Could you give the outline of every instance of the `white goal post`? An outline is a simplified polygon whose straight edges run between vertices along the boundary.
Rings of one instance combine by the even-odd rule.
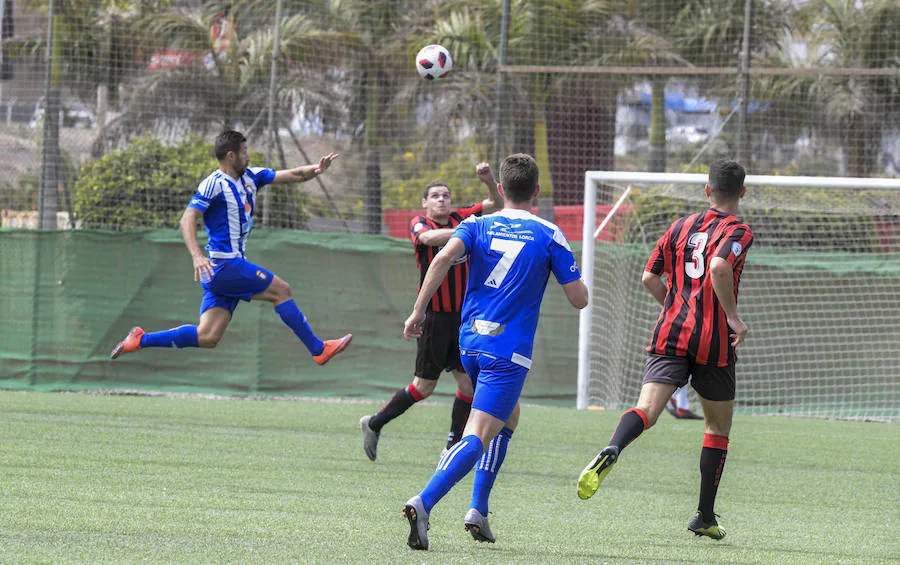
[[[900,283],[900,220],[900,179],[747,175],[748,196],[742,202],[740,215],[754,230],[756,238],[742,278],[740,309],[752,331],[739,352],[737,406],[751,412],[897,420],[900,416],[900,352],[899,319],[881,319],[882,314],[900,314],[898,297],[892,294]],[[588,170],[585,175],[581,265],[591,298],[588,307],[580,312],[578,359],[577,408],[633,406],[639,389],[643,354],[660,307],[640,284],[640,275],[653,243],[677,217],[705,209],[707,175]],[[598,186],[607,190],[606,202],[616,202],[597,211]],[[817,326],[827,333],[824,349],[815,343]],[[858,372],[847,359],[856,352],[862,357]],[[615,238],[608,234],[610,220],[619,222]],[[892,344],[875,337],[880,332],[894,340]],[[741,386],[744,373],[750,373],[749,386]],[[664,202],[654,214],[642,212]],[[846,297],[835,300],[836,285]],[[607,241],[597,244],[601,233]],[[845,349],[833,344],[847,342]]]

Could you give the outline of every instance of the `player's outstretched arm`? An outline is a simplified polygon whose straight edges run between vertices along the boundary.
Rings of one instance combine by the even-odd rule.
[[[498,183],[494,178],[490,164],[485,161],[476,165],[476,174],[481,181],[487,186],[489,194],[488,198],[482,201],[483,213],[488,214],[494,212],[503,208],[504,202],[498,188]]]
[[[199,244],[197,233],[197,226],[198,220],[202,219],[202,212],[196,208],[188,207],[185,211],[180,221],[180,227],[185,244],[192,258],[195,281],[208,281],[213,277],[215,264],[206,256]]]
[[[330,166],[332,161],[339,157],[339,154],[333,152],[326,156],[323,156],[317,164],[312,164],[295,168],[276,171],[276,173],[272,183],[304,182],[312,179],[326,171]]]
[[[715,294],[726,315],[727,323],[735,335],[732,339],[732,346],[736,346],[744,340],[749,330],[738,314],[734,286],[734,271],[730,264],[724,259],[720,257],[714,257],[710,263],[709,274]]]
[[[589,296],[587,286],[581,279],[578,279],[562,285],[562,287],[571,305],[577,309],[583,309],[589,304]]]
[[[650,293],[657,301],[660,305],[664,305],[667,292],[666,284],[662,281],[661,276],[645,270],[642,275],[642,283]]]
[[[422,333],[421,325],[425,318],[425,310],[428,304],[456,260],[463,256],[465,252],[465,245],[460,239],[451,238],[447,245],[435,256],[430,265],[423,281],[411,314],[404,324],[404,336],[407,340],[419,337]]]

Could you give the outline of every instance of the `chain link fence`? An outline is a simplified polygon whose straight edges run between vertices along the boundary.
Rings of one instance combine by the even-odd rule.
[[[272,189],[259,212],[258,226],[312,230],[404,234],[404,210],[420,208],[421,188],[434,177],[447,180],[459,205],[483,198],[474,165],[521,150],[537,156],[545,194],[557,206],[581,204],[584,171],[608,169],[695,172],[716,156],[739,157],[753,174],[893,176],[900,167],[900,7],[892,0],[655,0],[596,2],[585,0],[490,0],[482,2],[379,0],[260,1],[204,2],[184,0],[3,0],[0,145],[6,160],[0,186],[3,227],[126,230],[173,226],[199,181],[216,167],[210,148],[213,137],[226,127],[240,130],[249,137],[254,164],[281,168],[309,163],[333,150],[342,154],[327,175],[305,185]],[[454,59],[454,70],[444,79],[424,82],[415,71],[414,54],[428,42],[445,45]]]

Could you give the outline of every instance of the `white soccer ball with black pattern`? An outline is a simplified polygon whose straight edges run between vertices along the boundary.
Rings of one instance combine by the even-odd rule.
[[[415,61],[417,70],[420,76],[427,80],[431,80],[443,78],[449,73],[452,68],[452,59],[447,49],[440,45],[433,44],[424,47],[417,53]]]

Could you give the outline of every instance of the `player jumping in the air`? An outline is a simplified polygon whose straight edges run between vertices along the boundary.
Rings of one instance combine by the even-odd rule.
[[[463,256],[469,256],[468,283],[461,316],[459,343],[463,366],[475,386],[472,409],[461,440],[444,455],[426,488],[406,503],[403,512],[409,523],[408,545],[414,549],[429,549],[427,533],[430,514],[435,504],[480,461],[475,474],[471,506],[464,519],[465,529],[478,541],[496,541],[488,522],[488,497],[506,454],[518,417],[518,400],[529,368],[541,301],[551,272],[563,288],[572,306],[581,309],[588,304],[587,290],[565,236],[557,226],[530,213],[532,200],[539,190],[537,165],[532,156],[517,154],[505,158],[500,171],[500,189],[505,201],[504,209],[492,215],[466,218],[434,259],[424,279],[412,313],[405,322],[404,335],[408,339],[422,335],[428,305],[451,266]]]
[[[583,469],[577,484],[577,495],[583,499],[592,497],[625,448],[643,432],[653,426],[675,389],[690,382],[701,399],[706,427],[700,458],[701,482],[697,512],[688,524],[688,529],[698,535],[722,540],[726,531],[717,523],[714,504],[726,457],[734,407],[736,348],[744,339],[749,330],[737,311],[738,283],[753,236],[750,228],[736,217],[739,201],[745,194],[743,167],[734,161],[719,160],[710,165],[708,183],[705,190],[711,206],[707,211],[681,218],[674,222],[659,240],[647,264],[641,281],[663,307],[649,346],[640,395],[636,407],[624,412],[607,446]]]
[[[185,244],[193,260],[194,278],[204,289],[198,325],[183,325],[169,330],[147,333],[137,326],[111,352],[111,359],[146,348],[157,347],[215,347],[221,338],[239,301],[261,300],[273,303],[275,311],[304,344],[317,364],[323,365],[349,345],[353,336],[349,333],[338,339],[322,341],[314,333],[293,299],[290,286],[277,275],[245,259],[245,244],[252,228],[256,194],[267,184],[307,181],[324,172],[339,155],[332,153],[321,158],[319,163],[278,171],[266,168],[249,167],[249,156],[245,137],[237,131],[225,131],[216,138],[214,150],[220,167],[203,181],[183,214],[180,225]],[[200,247],[197,235],[197,221],[202,218],[208,235],[207,254]]]

